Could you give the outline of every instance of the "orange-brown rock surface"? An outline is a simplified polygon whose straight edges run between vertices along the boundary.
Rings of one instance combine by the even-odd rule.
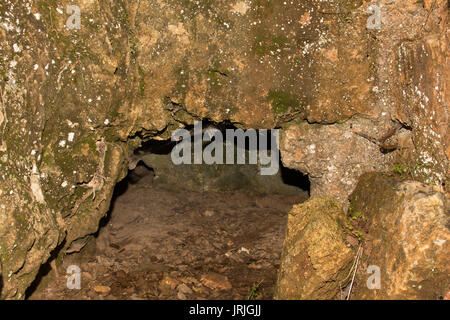
[[[329,194],[345,202],[360,174],[371,169],[385,170],[400,162],[412,170],[416,179],[448,189],[448,3],[444,0],[379,1],[381,25],[378,29],[367,28],[369,2],[361,0],[305,1],[235,0],[199,1],[163,0],[153,1],[111,1],[81,0],[77,2],[79,16],[71,1],[4,0],[0,5],[0,222],[0,260],[3,284],[1,297],[20,299],[52,251],[96,231],[100,220],[107,212],[115,184],[126,175],[128,157],[143,139],[167,139],[175,129],[200,119],[231,123],[242,128],[282,128],[281,155],[285,165],[310,175],[314,195]]]

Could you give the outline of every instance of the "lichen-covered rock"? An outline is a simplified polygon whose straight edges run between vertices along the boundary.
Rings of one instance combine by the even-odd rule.
[[[281,266],[279,272],[275,293],[275,299],[333,299],[339,291],[341,283],[347,276],[351,267],[355,254],[344,242],[344,233],[342,227],[345,217],[340,202],[331,198],[313,198],[301,204],[294,206],[289,215],[286,236],[283,249]]]
[[[322,53],[321,68],[315,69],[324,81],[313,82],[318,85],[312,90],[319,90],[321,95],[312,100],[322,105],[313,112],[308,111],[308,125],[292,123],[288,126],[281,143],[282,160],[287,166],[298,169],[310,175],[312,194],[319,196],[328,194],[345,201],[361,173],[373,170],[385,171],[393,163],[406,163],[409,168],[415,171],[415,178],[427,183],[444,186],[448,190],[450,149],[449,145],[448,78],[450,66],[448,56],[448,4],[446,0],[406,1],[396,1],[383,0],[374,4],[379,9],[380,27],[367,30],[366,36],[373,38],[367,42],[361,41],[357,28],[346,28],[343,37],[339,40],[327,32],[329,43],[338,49],[318,50]],[[340,87],[355,88],[355,93],[348,95],[342,94],[343,100],[328,92],[334,80],[339,83],[337,73],[350,81],[357,79],[358,85],[347,87],[347,82],[343,81]],[[356,101],[358,112],[341,126],[337,124],[322,126],[313,124],[340,119],[346,107],[331,108],[335,101],[350,108],[355,108],[349,101]],[[403,126],[386,140],[383,140],[394,126],[394,122]],[[373,3],[368,2],[354,12],[356,16],[369,8]],[[381,154],[379,146],[385,144],[389,153]],[[355,65],[359,68],[338,69],[344,65]],[[364,134],[365,138],[355,135],[355,131]],[[325,79],[334,74],[331,83]],[[366,56],[360,56],[365,49]],[[350,14],[350,19],[358,19]]]
[[[352,295],[352,299],[438,299],[444,297],[450,288],[449,276],[450,272],[450,247],[449,212],[445,205],[445,194],[439,191],[435,187],[393,176],[375,173],[369,173],[362,176],[352,196],[352,207],[354,211],[363,213],[369,221],[368,244],[362,260],[362,265],[356,281],[358,285]],[[368,266],[377,266],[380,271],[380,287],[371,289],[365,284],[371,274],[366,273]]]
[[[79,1],[83,16],[81,29],[71,30],[66,27],[66,22],[70,15],[65,12],[70,1],[55,2],[51,1],[3,1],[0,5],[0,77],[0,114],[0,170],[2,178],[0,189],[0,261],[2,265],[3,287],[0,294],[2,298],[23,298],[26,289],[34,279],[41,265],[45,263],[53,250],[63,243],[67,246],[79,236],[94,232],[98,227],[98,221],[105,213],[109,204],[110,195],[118,178],[117,172],[123,165],[114,150],[122,150],[123,143],[117,139],[121,129],[112,131],[110,125],[116,116],[119,98],[124,96],[123,86],[115,90],[116,81],[120,76],[114,74],[115,63],[126,53],[121,50],[125,45],[123,33],[111,28],[120,15],[120,11],[91,1]],[[108,38],[114,38],[112,47]]]
[[[290,168],[294,168],[307,174],[311,182],[311,196],[322,196],[327,195],[332,196],[344,202],[353,189],[360,175],[365,172],[374,170],[387,171],[391,169],[395,156],[391,153],[382,153],[378,145],[357,134],[365,131],[372,137],[381,136],[390,130],[389,124],[377,127],[372,120],[355,117],[346,123],[323,126],[304,123],[293,125],[286,129],[282,136],[280,149],[283,163]],[[402,131],[407,134],[407,130],[401,129],[398,134]]]
[[[405,155],[419,171],[421,180],[443,185],[447,177],[450,152],[448,144],[448,24],[448,3],[444,0],[379,1],[382,11],[382,27],[378,30],[366,29],[368,2],[360,0],[259,1],[237,0],[195,1],[173,0],[125,1],[67,0],[57,1],[7,0],[0,3],[0,174],[0,259],[3,281],[2,298],[21,298],[42,264],[56,247],[64,242],[63,251],[74,241],[97,229],[99,220],[107,211],[114,185],[126,175],[127,158],[143,139],[167,139],[175,129],[205,118],[217,122],[228,121],[242,128],[281,128],[291,133],[283,136],[298,149],[281,142],[283,161],[311,176],[314,194],[329,193],[344,200],[357,176],[372,165],[378,170],[384,169],[392,159],[400,156],[401,145],[388,156],[376,153],[374,142],[352,133],[352,125],[355,121],[364,134],[380,140],[393,123],[402,123],[403,129],[392,138],[399,141],[401,134],[414,145]],[[334,149],[336,160],[330,152],[316,152],[317,158],[302,155],[297,163],[294,155],[303,148],[334,137],[334,130],[340,138],[336,147],[326,143],[320,147]],[[80,25],[75,28],[76,10],[72,6],[78,6]],[[354,158],[349,167],[343,164],[349,158]],[[352,155],[348,146],[356,146]],[[315,134],[308,135],[309,125]]]
[[[377,89],[375,94],[377,103],[391,118],[396,119],[412,129],[412,138],[415,146],[410,157],[411,167],[415,168],[417,178],[424,182],[445,186],[449,191],[449,162],[450,158],[449,113],[448,109],[449,97],[449,82],[450,67],[448,33],[449,5],[447,0],[426,0],[422,1],[408,0],[397,2],[384,0],[379,2],[382,10],[382,32],[377,32]]]

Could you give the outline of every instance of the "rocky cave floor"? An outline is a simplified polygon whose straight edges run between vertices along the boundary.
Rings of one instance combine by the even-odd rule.
[[[272,299],[274,287],[279,266],[288,213],[293,204],[305,201],[308,196],[306,191],[294,196],[268,195],[264,196],[253,194],[247,190],[230,192],[193,192],[174,186],[161,186],[153,183],[153,176],[149,174],[135,183],[123,182],[116,188],[116,195],[109,213],[95,239],[90,240],[80,252],[66,255],[58,268],[58,276],[52,271],[42,278],[29,295],[29,299],[205,299]],[[69,265],[78,265],[81,270],[81,289],[68,289],[66,285],[69,276],[66,271]]]

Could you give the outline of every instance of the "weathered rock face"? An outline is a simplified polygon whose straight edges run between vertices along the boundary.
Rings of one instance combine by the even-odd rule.
[[[422,3],[412,0],[399,2],[395,1],[380,1],[376,3],[380,11],[380,29],[365,30],[354,28],[339,33],[340,40],[329,34],[329,46],[336,47],[334,51],[319,50],[316,54],[328,63],[321,63],[324,72],[320,79],[329,77],[341,86],[341,90],[355,88],[356,93],[347,92],[341,96],[357,102],[359,109],[351,113],[352,117],[342,125],[312,126],[301,124],[290,124],[281,147],[283,161],[291,168],[296,168],[311,175],[313,195],[328,194],[345,201],[361,173],[372,170],[384,170],[394,162],[405,163],[415,171],[415,178],[428,183],[448,186],[449,146],[448,125],[448,76],[449,72],[448,47],[448,4],[444,1],[427,0]],[[322,100],[321,106],[339,104],[331,113],[336,114],[349,102],[334,98],[325,102],[331,96],[326,92],[322,92],[321,98],[314,99],[315,103]],[[308,113],[308,123],[333,123],[332,117],[324,118],[313,117]],[[384,154],[376,151],[375,139],[378,145],[394,152]],[[320,80],[316,85],[325,91],[334,86],[324,86]],[[401,123],[403,127],[397,130],[391,120]],[[367,36],[367,42],[361,41],[361,31]],[[354,65],[358,68],[339,69],[343,66]],[[340,82],[337,74],[343,75],[346,80]],[[354,86],[347,81],[356,80],[358,84]],[[355,135],[355,131],[365,136]],[[324,59],[331,56],[335,59]]]
[[[302,204],[294,206],[289,215],[286,235],[275,295],[275,299],[333,299],[339,291],[341,282],[347,277],[355,255],[352,249],[345,245],[343,227],[345,216],[341,204],[336,199],[326,198],[312,198]]]
[[[20,298],[52,250],[64,242],[62,250],[75,240],[95,231],[108,208],[114,184],[126,175],[128,155],[145,139],[167,139],[174,129],[202,118],[214,121],[229,121],[242,128],[281,128],[286,130],[281,143],[282,158],[287,165],[311,175],[313,194],[327,193],[340,199],[346,198],[360,173],[373,168],[386,169],[396,158],[409,161],[421,180],[440,185],[448,179],[448,81],[447,4],[446,0],[430,1],[380,1],[383,22],[380,30],[366,29],[367,4],[361,0],[307,1],[234,0],[202,1],[162,0],[154,1],[78,1],[80,28],[76,27],[77,15],[72,1],[8,1],[0,2],[0,174],[0,261],[3,279],[2,297]],[[392,154],[382,155],[371,140],[353,133],[353,125],[364,135],[381,140],[393,125],[393,120],[404,125],[389,137],[398,148]],[[352,157],[351,167],[345,164]]]
[[[348,195],[354,188],[356,179],[364,172],[374,170],[383,171],[390,170],[395,157],[392,153],[384,154],[379,151],[381,147],[356,134],[371,128],[370,136],[380,136],[380,131],[371,120],[354,118],[345,123],[325,126],[305,123],[291,127],[285,131],[282,141],[282,159],[286,166],[308,173],[311,184],[311,196],[332,195],[344,202]],[[390,130],[386,127],[385,131]]]
[[[425,0],[420,4],[427,10],[417,10],[417,2],[411,0],[393,4],[385,0],[384,24],[387,32],[380,34],[379,63],[378,69],[379,81],[379,99],[388,106],[387,110],[392,118],[396,119],[412,129],[412,138],[414,145],[411,158],[411,167],[415,168],[415,177],[427,183],[445,185],[448,192],[450,150],[448,98],[449,88],[449,73],[450,67],[448,55],[448,16],[449,4],[446,0],[439,1]],[[422,23],[415,23],[418,19]]]
[[[355,191],[352,195],[352,206],[355,212],[361,212],[366,216],[370,224],[366,246],[357,280],[358,285],[351,296],[356,299],[438,299],[444,297],[449,290],[450,258],[450,237],[448,208],[445,208],[445,194],[438,191],[434,188],[415,181],[406,181],[401,178],[374,173],[370,173],[362,176]],[[379,289],[370,288],[365,284],[370,275],[365,272],[369,266],[376,266],[380,269]]]

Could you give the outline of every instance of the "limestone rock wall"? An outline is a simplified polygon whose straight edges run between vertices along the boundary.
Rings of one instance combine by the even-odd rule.
[[[358,175],[370,169],[387,169],[398,159],[411,160],[413,168],[420,162],[418,178],[440,185],[448,179],[448,86],[447,27],[448,9],[446,1],[380,1],[383,23],[380,30],[366,29],[368,2],[360,0],[307,1],[235,0],[200,1],[164,0],[153,1],[43,0],[5,0],[0,3],[0,192],[0,261],[3,282],[2,297],[20,299],[40,268],[56,247],[63,251],[75,240],[95,231],[101,218],[107,211],[114,185],[125,176],[129,154],[139,146],[141,138],[167,139],[174,129],[197,120],[229,121],[241,128],[282,128],[281,155],[285,165],[311,175],[312,189],[317,196],[325,193],[345,201]],[[379,139],[392,129],[394,120],[404,125],[389,138],[403,147],[389,154],[380,153],[378,144],[352,131]],[[79,7],[80,25],[77,29],[77,11]]]
[[[289,166],[310,174],[312,182],[312,195],[332,195],[342,200],[346,200],[361,173],[373,170],[390,170],[395,163],[411,170],[415,179],[442,186],[448,191],[449,163],[448,140],[449,115],[448,110],[448,73],[449,69],[448,48],[448,3],[444,1],[377,1],[363,5],[351,15],[353,21],[372,5],[379,7],[380,25],[378,29],[366,29],[361,23],[360,28],[345,28],[346,32],[327,33],[327,43],[335,49],[320,50],[315,54],[321,57],[312,60],[321,61],[315,87],[331,89],[333,93],[324,93],[314,101],[320,104],[319,110],[326,110],[321,106],[339,104],[332,113],[336,114],[352,104],[333,98],[334,87],[318,80],[329,77],[339,83],[339,78],[336,74],[345,75],[339,86],[359,107],[348,114],[347,120],[343,125],[313,126],[302,124],[290,124],[281,147],[283,162]],[[308,114],[308,124],[334,122],[321,120]],[[357,85],[350,84],[351,80],[357,80]],[[330,99],[327,103],[319,103],[324,99]],[[340,70],[342,65],[351,66]],[[350,90],[360,90],[359,94]]]
[[[352,249],[345,244],[345,234],[343,228],[345,217],[341,203],[335,199],[324,197],[314,197],[304,203],[294,206],[289,214],[285,241],[283,246],[282,261],[275,291],[275,299],[286,299],[290,300],[297,299],[333,299],[346,282],[355,254]]]
[[[367,173],[362,176],[352,196],[352,205],[354,212],[363,213],[370,223],[357,280],[358,285],[353,293],[353,299],[442,299],[449,293],[449,243],[450,237],[448,212],[445,206],[445,194],[431,186],[414,181],[406,180],[398,176],[391,176],[375,173]],[[367,269],[371,266],[375,266],[379,271],[378,288],[372,287],[366,284],[373,272]]]

